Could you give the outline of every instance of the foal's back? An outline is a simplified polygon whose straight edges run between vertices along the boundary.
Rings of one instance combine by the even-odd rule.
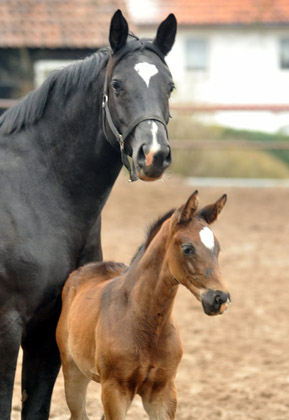
[[[119,276],[121,274],[127,269],[127,265],[117,262],[108,261],[104,262],[96,262],[87,264],[79,268],[71,273],[67,280],[63,289],[63,299],[65,303],[69,298],[73,299],[73,296],[81,289],[85,289],[88,284],[91,289],[93,284],[98,285],[103,282],[107,281]]]

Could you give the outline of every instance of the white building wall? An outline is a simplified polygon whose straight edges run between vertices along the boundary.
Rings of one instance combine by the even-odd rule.
[[[279,43],[281,38],[289,37],[289,25],[286,27],[236,28],[237,27],[188,29],[179,28],[175,44],[167,59],[177,87],[172,100],[177,103],[196,104],[221,104],[226,105],[230,104],[237,105],[256,104],[260,105],[289,104],[289,70],[281,69],[279,65]],[[217,112],[206,116],[206,121],[242,128],[270,131],[276,131],[284,129],[289,125],[289,113],[251,112]],[[208,42],[208,68],[204,70],[185,70],[185,39],[195,37],[206,38]]]

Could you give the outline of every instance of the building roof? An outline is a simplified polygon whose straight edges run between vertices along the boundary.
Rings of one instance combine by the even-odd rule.
[[[125,0],[0,0],[0,47],[11,47],[18,48],[24,46],[34,48],[93,48],[103,46],[108,44],[108,38],[110,21],[113,14],[119,7],[125,16],[129,19]]]
[[[132,30],[137,26],[147,25],[156,27],[169,13],[175,13],[179,25],[244,25],[260,23],[265,24],[289,24],[289,0],[0,0],[0,47],[20,48],[24,46],[34,48],[97,48],[108,44],[108,36],[110,20],[115,11],[120,8],[127,19]]]
[[[128,0],[129,7],[133,20],[139,25],[156,25],[170,13],[174,13],[180,25],[246,25],[259,23],[264,24],[289,24],[289,0],[140,0]]]

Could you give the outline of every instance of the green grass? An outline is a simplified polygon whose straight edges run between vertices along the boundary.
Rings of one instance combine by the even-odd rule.
[[[229,177],[266,178],[289,178],[289,151],[275,150],[262,151],[258,150],[181,150],[176,149],[173,150],[173,163],[171,167],[172,172],[185,176]],[[192,117],[182,116],[178,116],[171,121],[169,127],[169,132],[170,138],[176,140],[180,139],[205,140],[240,140],[285,141],[289,141],[289,136],[278,134],[271,134],[262,132],[243,130],[238,130],[230,128],[218,126],[211,126],[198,123]]]

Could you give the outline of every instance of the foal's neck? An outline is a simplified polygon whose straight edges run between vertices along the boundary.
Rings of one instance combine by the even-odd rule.
[[[168,322],[171,316],[174,301],[178,288],[178,284],[170,272],[166,255],[167,247],[167,243],[169,232],[169,223],[167,220],[163,225],[160,231],[154,238],[139,260],[132,268],[130,275],[133,279],[135,283],[132,289],[132,299],[135,304],[134,310],[138,315],[139,319],[151,317],[151,320],[158,320],[158,324]]]

